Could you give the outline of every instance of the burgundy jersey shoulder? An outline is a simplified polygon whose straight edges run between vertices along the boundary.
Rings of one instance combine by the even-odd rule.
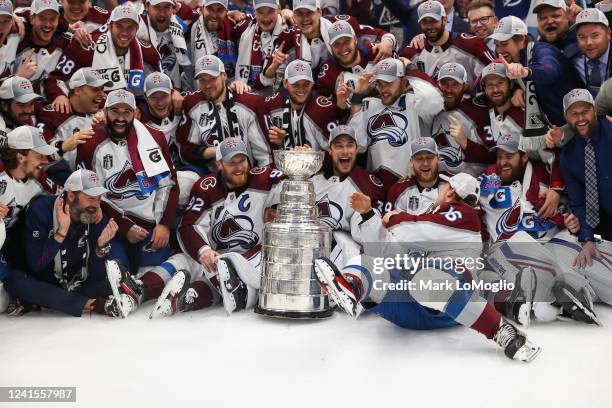
[[[487,65],[492,62],[497,57],[488,48],[485,42],[481,38],[465,33],[456,33],[452,45],[470,54],[479,59],[481,63]]]
[[[469,99],[465,99],[461,101],[457,109],[464,113],[465,115],[477,124],[481,125],[488,122],[489,118],[489,110],[487,106],[482,98],[471,98]]]
[[[525,123],[525,112],[522,108],[513,106],[508,110],[508,115],[518,126],[523,127]]]
[[[422,51],[422,48],[414,47],[407,45],[400,53],[400,57],[402,57],[407,58],[412,60],[415,56],[416,55]]]
[[[349,176],[351,179],[361,191],[364,194],[372,198],[373,206],[375,201],[384,202],[385,197],[383,183],[375,176],[371,174],[366,170],[360,167],[354,167]]]
[[[213,204],[225,198],[225,191],[221,177],[220,172],[218,172],[213,174],[204,176],[197,180],[193,185],[191,191],[191,196],[197,196],[203,199],[204,203],[203,210],[211,208]]]
[[[178,17],[182,20],[186,22],[190,22],[198,19],[200,14],[198,12],[187,5],[182,3],[183,2],[177,2],[177,5],[178,9],[175,14]]]
[[[78,166],[83,166],[87,169],[93,170],[92,165],[93,160],[96,148],[108,138],[105,127],[104,125],[100,125],[93,127],[94,133],[93,137],[89,139],[83,144],[79,145],[77,149],[77,155],[76,162]]]
[[[234,94],[235,101],[245,106],[254,111],[260,108],[264,100],[264,98],[258,94],[250,92],[248,92],[241,94]]]
[[[110,17],[110,13],[109,11],[98,6],[92,6],[89,10],[86,16],[86,21],[98,24],[103,25],[107,23]]]
[[[147,41],[137,39],[141,46],[141,50],[142,54],[143,62],[146,63],[152,67],[155,68],[159,67],[161,58],[157,50]]]
[[[51,104],[42,105],[42,104],[35,107],[35,114],[37,122],[42,124],[54,133],[64,122],[72,116],[71,114],[59,112],[54,110]]]
[[[247,188],[252,189],[265,191],[269,191],[274,185],[286,178],[286,175],[279,170],[271,166],[267,166],[263,167],[258,167],[252,168],[249,174],[247,182]]]
[[[273,110],[279,109],[283,107],[285,103],[286,97],[285,93],[280,92],[276,92],[276,93],[264,98],[263,105],[263,110],[265,114]]]
[[[196,91],[183,93],[184,98],[182,106],[183,108],[183,112],[187,114],[189,113],[189,111],[204,100],[204,93],[198,90]]]
[[[335,92],[335,87],[338,76],[342,73],[342,69],[337,65],[334,59],[330,58],[323,63],[320,68],[316,79],[315,80],[316,85],[320,91],[326,95],[333,95]]]
[[[327,128],[326,124],[339,120],[340,116],[332,99],[324,96],[316,95],[310,100],[307,106],[305,112],[309,117],[323,129]]]
[[[387,192],[386,201],[394,207],[397,200],[407,189],[417,185],[416,179],[412,177],[408,177],[400,179],[393,184],[389,188]]]

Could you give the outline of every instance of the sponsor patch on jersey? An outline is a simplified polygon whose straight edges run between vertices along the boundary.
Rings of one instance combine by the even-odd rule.
[[[413,211],[417,211],[419,207],[419,201],[420,201],[419,197],[414,196],[410,196],[412,197],[409,197],[408,206],[409,209]]]
[[[7,182],[5,180],[1,180],[0,183],[0,195],[4,195],[6,191],[7,186]]]

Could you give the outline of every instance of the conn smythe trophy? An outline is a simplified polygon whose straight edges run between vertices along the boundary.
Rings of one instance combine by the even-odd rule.
[[[331,231],[328,227],[319,223],[317,216],[316,198],[313,183],[307,180],[322,167],[324,152],[280,150],[274,152],[275,163],[278,169],[288,176],[288,180],[283,181],[280,201],[275,220],[265,224],[262,253],[262,273],[258,307],[254,310],[260,314],[271,316],[293,318],[318,318],[329,317],[332,313],[327,295],[323,293],[314,271],[314,260],[320,257],[329,255],[331,244]]]

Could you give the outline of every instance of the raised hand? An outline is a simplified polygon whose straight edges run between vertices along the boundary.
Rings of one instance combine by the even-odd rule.
[[[22,63],[19,67],[17,71],[16,75],[27,79],[31,79],[36,73],[38,69],[38,65],[34,59],[34,49],[32,48],[28,53]]]
[[[460,121],[453,115],[448,115],[450,125],[449,128],[449,133],[452,138],[457,142],[462,149],[467,149],[467,138],[463,131],[463,127]]]

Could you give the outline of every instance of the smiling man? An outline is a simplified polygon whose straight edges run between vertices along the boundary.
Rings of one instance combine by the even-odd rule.
[[[156,71],[161,71],[160,57],[156,49],[140,41],[136,37],[140,17],[132,6],[125,4],[115,8],[111,14],[108,31],[102,33],[94,39],[95,43],[91,45],[82,45],[76,41],[71,42],[64,52],[63,56],[45,82],[45,93],[55,110],[66,113],[70,113],[70,106],[66,92],[66,83],[75,71],[83,67],[92,67],[104,79],[113,82],[110,86],[105,86],[105,91],[121,89],[129,89],[142,96],[145,76]]]
[[[27,125],[33,126],[36,122],[34,114],[35,112],[35,101],[42,99],[42,97],[34,92],[31,82],[23,77],[15,76],[6,79],[0,87],[0,139],[5,139],[8,132],[18,126]]]
[[[311,68],[307,62],[299,60],[293,60],[286,68],[283,83],[284,90],[265,99],[260,118],[262,129],[267,129],[268,140],[273,147],[289,148],[297,146],[309,145],[315,150],[324,150],[328,148],[329,135],[332,130],[339,122],[341,114],[331,99],[318,95],[313,89],[313,78]]]
[[[106,97],[104,89],[110,82],[100,77],[96,71],[90,68],[81,68],[73,74],[69,81],[69,100],[71,113],[56,112],[51,105],[42,106],[37,109],[37,126],[42,129],[45,139],[58,149],[58,154],[53,157],[56,164],[48,169],[50,175],[56,179],[62,179],[66,177],[76,169],[76,150],[79,145],[84,143],[95,134],[92,129],[93,115],[101,110]],[[63,176],[56,177],[56,172],[63,172]]]
[[[58,32],[59,16],[59,7],[56,0],[33,0],[29,15],[29,24],[26,24],[26,37],[20,42],[15,63],[17,67],[24,65],[30,65],[29,72],[21,71],[22,75],[31,81],[36,90],[40,90],[40,81],[45,79],[57,64],[59,62],[64,50],[70,44],[70,39]]]
[[[92,6],[92,0],[61,0],[61,6],[60,27],[64,26],[67,29],[69,25],[79,22],[83,22],[87,32],[91,33],[103,25],[106,24],[110,16],[110,12],[103,8],[96,6]]]

